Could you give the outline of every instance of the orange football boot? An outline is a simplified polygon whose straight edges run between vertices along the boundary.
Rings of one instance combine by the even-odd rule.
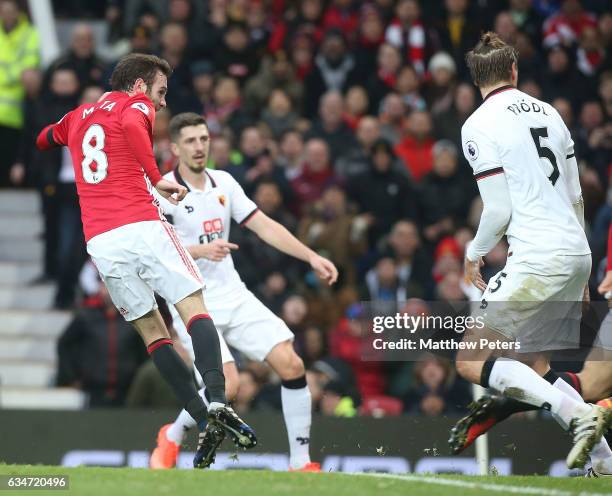
[[[151,454],[149,465],[151,469],[169,469],[175,467],[180,449],[180,446],[168,439],[166,434],[171,424],[165,424],[159,431],[157,438],[157,446]]]

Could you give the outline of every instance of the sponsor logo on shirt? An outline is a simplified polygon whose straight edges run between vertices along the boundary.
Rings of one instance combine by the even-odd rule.
[[[203,222],[203,234],[199,237],[199,241],[201,244],[213,242],[216,239],[222,239],[224,231],[224,227],[223,222],[221,218],[214,218],[216,219],[207,220]]]

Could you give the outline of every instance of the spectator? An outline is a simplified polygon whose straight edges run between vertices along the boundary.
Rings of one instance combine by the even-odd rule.
[[[346,155],[341,157],[336,161],[335,168],[336,173],[339,178],[350,180],[356,176],[365,172],[370,168],[372,146],[380,139],[380,123],[375,117],[367,116],[361,119],[356,131],[356,135],[358,146]]]
[[[426,110],[427,105],[420,93],[420,82],[416,71],[411,65],[407,65],[400,69],[396,82],[395,89],[396,91],[402,99],[405,106],[408,111],[417,110],[421,111]]]
[[[397,145],[401,140],[408,121],[405,117],[405,111],[407,107],[404,102],[401,96],[396,93],[391,93],[382,101],[379,117],[381,124],[381,136],[393,145]],[[426,106],[423,104],[423,112]]]
[[[358,38],[357,36],[356,46],[353,51],[355,55],[357,64],[357,71],[361,80],[367,80],[371,72],[371,68],[376,66],[377,55],[379,48],[384,41],[385,31],[385,27],[379,11],[374,5],[365,3],[361,8]]]
[[[105,65],[96,53],[95,41],[92,29],[90,25],[83,23],[78,23],[72,31],[70,47],[67,53],[54,61],[47,74],[51,74],[56,67],[69,67],[76,72],[81,87],[92,85],[102,86],[107,82],[102,80],[105,73]]]
[[[298,3],[298,13],[291,18],[287,19],[290,15],[278,20],[274,26],[268,46],[270,52],[274,53],[280,50],[290,48],[291,45],[300,44],[306,41],[309,45],[309,49],[312,50],[311,42],[318,44],[321,40],[323,36],[323,29],[321,24],[321,20],[323,15],[323,4],[322,0],[303,0]],[[299,63],[296,67],[300,67]]]
[[[387,257],[382,257],[376,262],[375,266],[366,273],[364,286],[362,292],[363,299],[371,301],[375,304],[374,308],[378,308],[386,310],[393,308],[395,304],[406,299],[406,288],[401,285],[398,276],[398,268],[393,258]],[[389,305],[380,305],[384,303]]]
[[[302,166],[300,174],[295,177],[291,182],[295,198],[294,211],[301,215],[306,206],[320,198],[324,188],[329,184],[335,180],[334,175],[330,160],[329,148],[324,140],[316,138],[312,138],[306,143],[305,148],[304,162]]]
[[[555,108],[562,118],[565,124],[571,132],[574,128],[574,115],[571,103],[568,99],[559,97],[561,98],[557,98],[551,102],[552,106]],[[574,135],[573,131],[571,135]]]
[[[601,37],[596,27],[587,27],[582,30],[579,46],[577,52],[577,69],[585,76],[590,77],[596,74],[604,61],[605,57],[605,51],[603,46]]]
[[[359,392],[362,397],[384,394],[385,386],[384,370],[381,362],[373,361],[362,361],[363,346],[367,346],[369,337],[364,336],[361,326],[366,325],[362,320],[365,316],[365,310],[361,304],[355,304],[350,306],[346,313],[335,328],[331,330],[329,338],[331,355],[341,359],[350,365],[357,384]],[[350,389],[344,381],[337,380],[333,381],[342,384],[341,396],[350,395]]]
[[[300,355],[303,359],[306,367],[309,368],[312,364],[321,359],[326,355],[326,350],[327,346],[326,339],[326,334],[320,328],[313,326],[309,326],[304,330],[302,338],[302,343]]]
[[[433,165],[433,159],[432,152],[434,141],[431,136],[432,130],[432,120],[430,114],[424,111],[414,111],[410,116],[407,123],[407,134],[395,148],[395,152],[403,161],[410,174],[414,181],[419,182],[425,174],[431,170]]]
[[[393,227],[388,240],[388,255],[393,256],[397,269],[397,276],[401,287],[405,288],[406,298],[414,298],[431,299],[433,295],[432,267],[430,258],[427,253],[422,247],[417,224],[411,221],[400,220]]]
[[[544,38],[544,46],[548,49],[560,44],[566,47],[570,47],[578,41],[587,27],[597,28],[597,22],[595,17],[591,14],[584,11],[579,0],[563,0],[561,4],[561,10],[556,14],[548,18],[543,26]]]
[[[241,95],[239,86],[237,80],[229,77],[223,77],[218,80],[214,89],[213,102],[211,106],[205,108],[205,111],[210,135],[213,137],[220,135],[224,129],[229,129],[234,136],[239,136],[245,127],[251,124],[252,120],[241,107]]]
[[[344,107],[345,107],[344,120],[346,122],[350,129],[354,131],[357,127],[361,119],[366,113],[369,107],[369,98],[364,86],[353,86],[348,90],[345,98]]]
[[[370,112],[374,114],[378,110],[380,103],[384,97],[394,89],[397,80],[397,76],[402,64],[402,59],[399,50],[389,43],[383,43],[378,50],[377,65],[376,73],[371,74],[367,80],[367,88],[370,104]]]
[[[255,287],[272,273],[282,273],[291,284],[299,278],[301,263],[260,240],[257,235],[248,229],[232,229],[231,234],[231,241],[239,245],[240,249],[232,254],[235,265],[247,287]],[[296,222],[292,215],[287,212],[283,206],[281,193],[277,184],[269,180],[263,180],[256,185],[253,198],[258,207],[267,215],[283,225],[291,231],[295,229]],[[257,259],[256,265],[252,262]]]
[[[174,168],[177,164],[176,159],[171,150],[171,142],[169,132],[169,124],[171,115],[167,108],[165,108],[156,112],[153,133],[153,147],[155,158],[163,174],[164,173],[168,172]]]
[[[439,21],[434,23],[440,48],[451,55],[461,77],[467,75],[467,68],[464,61],[465,53],[475,45],[480,35],[481,29],[479,19],[475,16],[469,14],[469,4],[468,0],[444,0],[444,14]]]
[[[473,112],[476,108],[476,93],[473,85],[466,83],[461,83],[456,88],[454,92],[453,104],[448,110],[439,114],[434,117],[434,122],[435,134],[438,138],[452,141],[459,149],[461,146],[461,128],[466,120]]]
[[[351,198],[355,201],[359,208],[362,218],[368,226],[368,234],[370,246],[375,247],[377,242],[390,231],[393,224],[401,219],[416,219],[417,215],[416,207],[417,203],[416,194],[409,180],[404,173],[400,172],[401,166],[397,164],[395,155],[390,144],[383,140],[378,140],[372,147],[371,157],[369,170],[355,177],[348,185]]]
[[[0,0],[0,61],[3,67],[0,77],[0,187],[6,187],[9,183],[9,169],[15,162],[20,140],[20,133],[24,125],[24,117],[22,108],[26,94],[26,90],[23,79],[24,71],[38,67],[39,61],[39,40],[37,32],[20,10],[16,0]]]
[[[421,183],[420,196],[420,208],[424,230],[424,235],[428,242],[435,243],[443,236],[452,233],[459,222],[466,217],[472,200],[476,194],[473,179],[464,174],[458,172],[458,149],[453,143],[447,140],[440,140],[433,146],[433,170],[424,177]],[[443,202],[438,200],[444,198]]]
[[[316,251],[324,254],[334,261],[340,272],[340,284],[353,285],[357,283],[353,260],[365,252],[366,248],[365,232],[355,222],[355,216],[349,212],[345,192],[338,186],[333,184],[325,189],[320,200],[314,203],[300,223],[298,230],[298,238],[307,245]]]
[[[452,104],[455,86],[456,65],[451,56],[444,52],[439,52],[431,58],[428,67],[431,79],[426,87],[424,92],[425,98],[428,103],[428,107],[434,116],[449,110]]]
[[[541,15],[534,9],[532,0],[509,0],[510,8],[509,12],[517,29],[523,33],[537,46],[541,46],[542,36],[542,25],[543,21]],[[521,58],[523,57],[523,53],[521,51]]]
[[[244,22],[232,21],[226,27],[221,46],[215,50],[214,60],[215,66],[222,70],[226,75],[236,79],[242,85],[252,76],[257,72],[258,66],[258,58],[250,45],[248,27]]]
[[[329,147],[330,155],[330,160],[334,163],[337,158],[345,154],[355,146],[355,139],[353,133],[343,119],[344,113],[344,102],[341,94],[336,91],[330,91],[322,96],[319,105],[319,118],[306,135],[306,139],[319,138],[325,141]]]
[[[173,98],[174,105],[173,110],[175,114],[183,112],[193,112],[201,114],[206,114],[206,110],[214,106],[214,99],[215,79],[214,81],[215,68],[209,60],[204,59],[193,62],[190,67],[191,77],[191,84],[187,87],[180,87],[171,89],[177,94]]]
[[[254,191],[258,183],[263,180],[272,180],[277,183],[286,202],[290,201],[292,194],[291,187],[285,177],[284,172],[281,168],[274,163],[270,151],[267,146],[266,141],[260,129],[254,126],[251,126],[244,129],[241,135],[240,142],[240,151],[242,158],[240,165],[231,165],[227,169],[241,184],[249,196]]]
[[[355,0],[333,0],[325,12],[322,23],[323,28],[326,32],[331,29],[336,29],[344,35],[345,39],[353,41],[357,32],[359,17],[357,8],[355,4]]]
[[[242,158],[239,152],[232,150],[230,140],[224,136],[217,136],[212,142],[211,140],[209,161],[206,167],[226,170],[231,166],[239,166],[241,162]]]
[[[83,237],[71,155],[65,148],[58,148],[48,153],[42,153],[30,144],[34,142],[37,134],[50,122],[56,122],[78,104],[79,81],[74,70],[68,67],[50,69],[50,86],[36,99],[28,100],[25,112],[25,129],[19,147],[17,161],[11,171],[14,178],[24,180],[24,176],[37,188],[41,196],[45,238],[44,271],[41,281],[60,280],[61,291],[57,293],[56,304],[61,307],[72,306],[76,277],[80,269],[79,262],[82,246],[77,240]]]
[[[518,30],[516,25],[514,19],[509,11],[501,11],[495,18],[494,26],[494,30],[500,37],[504,42],[513,46],[516,44],[516,38]]]
[[[320,53],[316,56],[313,69],[306,78],[305,83],[306,89],[304,107],[305,116],[309,118],[314,117],[314,112],[325,93],[330,91],[343,92],[354,84],[357,76],[356,65],[354,58],[348,50],[345,38],[341,32],[335,29],[330,29],[326,34],[321,46]]]
[[[88,301],[86,306],[79,310],[58,341],[58,369],[57,380],[58,386],[67,386],[79,388],[89,395],[89,407],[116,407],[124,404],[128,389],[139,365],[146,359],[146,354],[140,338],[129,323],[121,317],[111,301],[105,286],[100,283],[98,296]]]
[[[444,414],[453,414],[463,412],[469,403],[470,393],[470,387],[466,382],[456,376],[450,362],[441,358],[428,354],[418,360],[414,367],[415,385],[405,399],[405,411],[412,413],[417,413],[429,416],[438,416]]]
[[[168,92],[166,99],[168,107],[172,110],[180,109],[181,105],[181,98],[187,88],[189,88],[191,83],[191,74],[190,70],[191,62],[190,55],[187,50],[188,46],[188,42],[187,31],[183,24],[176,22],[169,22],[163,26],[160,36],[160,43],[161,47],[160,56],[168,61],[173,71],[168,80],[168,86],[177,90]]]
[[[293,128],[298,120],[298,116],[292,107],[292,103],[287,94],[282,89],[275,89],[270,95],[267,106],[262,111],[260,117],[261,121],[269,127],[272,133],[273,138],[277,139],[285,132]]]
[[[426,32],[425,27],[420,19],[421,15],[419,3],[417,0],[401,0],[397,2],[395,11],[396,16],[392,21],[386,31],[385,36],[387,42],[400,49],[404,55],[403,59],[412,65],[419,77],[423,77],[425,73],[425,64]]]
[[[267,307],[276,314],[280,314],[282,307],[282,305],[288,296],[288,281],[285,275],[280,272],[271,272],[257,288],[256,292],[257,296],[264,304]]]
[[[297,111],[302,111],[301,106],[304,89],[302,82],[298,80],[294,73],[294,69],[287,57],[285,51],[278,51],[272,57],[264,59],[259,71],[254,77],[250,78],[244,89],[244,98],[247,111],[252,114],[257,115],[268,101],[271,95],[274,90],[282,90],[290,99],[293,108]]]
[[[290,182],[300,174],[303,162],[304,142],[301,133],[295,130],[288,130],[280,137],[280,143],[279,152],[276,158],[279,166],[284,169],[285,176]]]

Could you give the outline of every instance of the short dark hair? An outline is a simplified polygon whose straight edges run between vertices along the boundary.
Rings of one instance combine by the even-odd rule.
[[[202,115],[192,112],[184,112],[176,115],[170,120],[169,127],[169,131],[172,142],[177,142],[182,129],[186,127],[199,125],[203,124],[207,126],[206,119]]]
[[[116,66],[111,76],[110,81],[111,86],[114,91],[130,91],[137,79],[142,78],[150,89],[158,72],[162,72],[167,78],[171,75],[172,69],[167,61],[154,55],[134,53],[126,56],[121,59]]]
[[[473,80],[478,87],[485,87],[493,85],[500,82],[511,80],[512,74],[512,65],[518,63],[518,54],[515,48],[507,44],[495,33],[490,31],[483,34],[477,45],[470,51],[466,54],[466,62]]]

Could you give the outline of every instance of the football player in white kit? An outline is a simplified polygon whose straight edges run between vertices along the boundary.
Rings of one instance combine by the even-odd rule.
[[[173,153],[179,157],[179,166],[164,177],[185,186],[189,192],[179,205],[173,205],[160,197],[160,202],[169,220],[173,223],[181,241],[195,260],[205,283],[205,294],[209,312],[223,338],[221,343],[228,398],[234,397],[238,388],[238,375],[234,360],[224,341],[253,360],[266,361],[282,380],[281,395],[282,407],[289,439],[290,456],[289,470],[320,471],[319,464],[310,461],[309,444],[311,417],[311,396],[306,382],[304,364],[293,348],[293,334],[282,320],[261,303],[245,286],[234,267],[230,252],[239,247],[228,242],[231,221],[253,230],[263,241],[288,254],[309,263],[318,276],[329,284],[336,282],[338,273],[333,263],[317,254],[298,240],[284,227],[264,214],[246,195],[235,179],[226,171],[206,169],[210,144],[210,140],[205,118],[192,112],[176,115],[170,122],[170,131]],[[183,410],[173,424],[163,426],[158,435],[157,444],[150,461],[151,468],[170,468],[175,466],[180,446],[187,430],[195,425],[190,416]],[[187,349],[191,350],[191,339],[174,308],[170,306],[176,331]],[[205,454],[208,463],[214,461],[214,452],[221,440],[215,440],[211,453]],[[200,392],[206,401],[205,390]]]
[[[581,301],[588,293],[586,289],[591,267],[590,249],[584,231],[583,204],[572,138],[561,118],[552,106],[517,90],[517,52],[494,33],[484,33],[474,49],[467,54],[467,63],[474,82],[485,100],[463,125],[462,138],[464,153],[474,172],[484,206],[476,237],[466,250],[465,275],[482,291],[485,329],[467,332],[463,341],[527,341],[534,344],[532,358],[514,353],[496,357],[488,347],[477,347],[477,351],[458,351],[457,370],[466,379],[537,407],[549,409],[562,427],[573,430],[574,445],[567,457],[568,468],[583,467],[591,455],[594,470],[600,473],[612,473],[612,452],[601,435],[612,419],[609,410],[584,403],[578,392],[562,381],[553,385],[542,377],[549,372],[548,363],[539,352],[550,348],[537,348],[538,343],[549,343],[552,336],[531,326],[533,322],[545,321],[550,308],[567,308],[562,323],[579,322]],[[479,273],[483,258],[497,243],[505,233],[509,243],[507,266],[486,284]],[[555,307],[551,302],[569,302]],[[525,327],[529,334],[519,334]]]

